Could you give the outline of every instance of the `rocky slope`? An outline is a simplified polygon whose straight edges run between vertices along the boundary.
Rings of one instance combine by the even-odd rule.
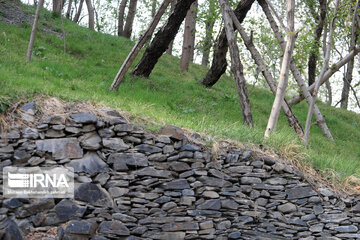
[[[190,142],[180,128],[170,126],[164,127],[159,135],[152,134],[129,123],[115,110],[102,110],[100,114],[75,112],[67,114],[56,114],[42,117],[40,123],[26,127],[15,127],[1,134],[0,147],[0,162],[1,169],[7,166],[58,166],[74,168],[76,185],[74,199],[1,199],[0,218],[0,238],[9,239],[142,239],[288,239],[360,239],[360,204],[355,197],[340,197],[330,190],[310,185],[302,173],[289,164],[250,150],[233,147],[219,151],[215,156],[204,146]],[[34,122],[36,118],[36,105],[32,103],[22,106],[19,116],[25,121]]]

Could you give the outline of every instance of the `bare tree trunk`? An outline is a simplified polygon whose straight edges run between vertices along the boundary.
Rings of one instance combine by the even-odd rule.
[[[212,62],[211,67],[204,78],[199,82],[207,87],[212,87],[220,78],[226,71],[227,65],[226,57],[228,46],[225,29],[223,29],[216,43]],[[254,1],[255,0],[242,0],[237,6],[234,12],[240,23],[242,23],[247,13],[250,9]]]
[[[275,35],[283,51],[285,50],[285,41],[275,21],[265,0],[258,0],[258,1],[264,12]],[[306,84],[301,75],[296,65],[295,59],[293,57],[290,62],[290,69],[302,92],[306,97],[308,104],[310,104],[311,100],[311,95],[307,88]],[[321,113],[317,106],[317,105],[314,106],[315,116],[319,127],[326,136],[331,140],[333,140],[331,133],[328,128],[324,117]]]
[[[340,107],[344,109],[348,109],[348,101],[349,95],[350,85],[353,79],[354,59],[355,58],[351,59],[347,65],[347,70],[345,75],[344,78],[343,86],[341,98],[342,99]],[[358,36],[357,32],[359,28],[356,20],[359,1],[357,0],[356,5],[353,16],[352,25],[352,29],[351,42],[349,50],[350,51],[354,49],[357,41]]]
[[[187,13],[185,21],[185,25],[183,41],[182,54],[180,64],[180,70],[184,71],[188,71],[189,64],[191,60],[191,56],[192,56],[194,51],[195,37],[195,14],[194,10],[196,5],[196,0],[191,6],[188,12]]]
[[[34,19],[34,21],[31,34],[30,37],[27,53],[26,60],[28,62],[32,61],[31,60],[32,51],[36,34],[39,17],[41,8],[43,7],[44,1],[45,0],[39,0],[39,3],[38,3]]]
[[[137,55],[145,44],[151,37],[162,16],[163,15],[171,0],[164,0],[164,1],[159,8],[148,28],[144,34],[140,37],[138,41],[134,46],[132,50],[127,57],[123,63],[112,84],[110,88],[110,90],[118,90],[119,86],[125,75],[128,70],[135,59]]]
[[[254,126],[252,119],[252,117],[248,92],[246,85],[246,81],[244,77],[243,70],[243,66],[240,60],[239,56],[239,50],[237,45],[237,41],[233,26],[233,22],[230,15],[231,10],[226,3],[225,0],[219,0],[220,5],[221,5],[224,22],[224,27],[225,29],[230,52],[231,60],[231,67],[236,83],[240,99],[241,107],[243,122],[252,127]]]
[[[168,20],[163,27],[159,30],[150,44],[147,48],[142,58],[135,68],[133,72],[134,75],[144,77],[148,77],[152,71],[158,60],[168,47],[170,43],[174,38],[179,29],[181,24],[186,16],[188,10],[192,4],[196,0],[179,0],[176,4],[173,12],[170,16]]]
[[[136,12],[137,0],[130,0],[129,8],[126,20],[126,23],[124,29],[124,37],[129,38],[130,38],[132,33],[133,23],[135,16]]]
[[[172,55],[173,47],[174,40],[172,40],[169,45],[166,51],[166,53]],[[175,1],[177,0],[172,0],[171,3],[170,13],[171,15],[174,10],[175,6]]]
[[[320,45],[320,40],[322,33],[326,17],[327,4],[327,0],[319,0],[320,6],[320,16],[312,16],[317,20],[318,24],[315,33],[313,44],[311,48],[311,53],[309,57],[308,64],[308,84],[309,86],[315,82],[316,70],[317,63]]]
[[[60,0],[52,0],[52,10],[53,12],[57,12],[59,1],[62,1]]]
[[[212,45],[213,31],[214,26],[215,22],[215,18],[214,14],[211,14],[214,12],[215,4],[214,6],[215,1],[210,1],[209,4],[209,16],[207,16],[207,18],[205,22],[205,31],[206,29],[205,35],[202,52],[202,64],[203,66],[207,66],[209,63],[209,58]]]
[[[124,23],[125,13],[126,5],[128,1],[129,0],[121,0],[121,3],[119,8],[118,25],[118,36],[124,36]]]
[[[292,53],[294,48],[296,36],[294,25],[294,18],[295,0],[286,0],[287,14],[287,40],[281,67],[279,82],[277,89],[275,98],[270,115],[264,136],[265,138],[269,137],[272,132],[274,132],[277,125],[279,115],[280,115],[281,104],[284,98],[288,82],[289,68],[290,62],[292,57]]]
[[[250,52],[254,61],[257,64],[269,86],[274,95],[276,94],[277,84],[275,80],[272,75],[258,50],[257,50],[250,37],[246,33],[237,19],[234,13],[232,11],[230,14],[234,23],[242,38],[247,48]],[[298,135],[302,139],[304,134],[303,129],[298,120],[292,111],[290,107],[285,98],[284,98],[281,104],[283,110],[288,120],[289,124]]]
[[[89,17],[88,15],[89,19],[89,29],[95,30],[94,29],[94,24],[95,26],[94,17],[94,9],[92,5],[91,0],[86,0],[86,3],[88,11]]]
[[[79,20],[81,13],[83,5],[84,0],[80,0],[79,6],[77,11],[73,20],[76,24],[77,22],[78,24]]]
[[[69,0],[68,6],[66,14],[66,18],[69,19],[70,19],[70,16],[72,5],[73,0]]]
[[[326,50],[326,52],[322,69],[320,74],[316,82],[315,83],[315,88],[313,92],[313,96],[309,105],[309,108],[307,116],[305,128],[304,139],[305,144],[307,144],[309,140],[309,136],[310,132],[311,124],[312,117],[315,103],[316,103],[317,94],[319,89],[321,80],[323,77],[329,65],[331,49],[333,41],[333,36],[335,25],[335,21],[337,13],[337,10],[340,0],[336,0],[335,6],[335,12],[330,25],[330,29],[329,38]]]

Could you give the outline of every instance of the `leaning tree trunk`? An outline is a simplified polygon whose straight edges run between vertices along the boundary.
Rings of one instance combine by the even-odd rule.
[[[77,11],[73,20],[76,24],[77,22],[78,24],[82,10],[84,0],[80,0],[80,3]]]
[[[135,68],[133,72],[134,75],[144,77],[148,77],[151,73],[158,60],[168,47],[170,43],[174,38],[179,29],[181,24],[186,16],[188,10],[192,4],[196,0],[179,0],[176,4],[173,12],[164,26],[159,30],[150,44],[147,48],[142,58]]]
[[[317,63],[320,45],[320,40],[323,30],[326,17],[327,4],[327,0],[319,0],[320,6],[320,16],[313,16],[317,19],[318,23],[318,24],[316,28],[315,35],[312,47],[311,48],[311,54],[309,55],[308,66],[308,84],[309,86],[315,82],[316,70]]]
[[[239,51],[237,44],[237,40],[236,36],[234,32],[233,22],[230,15],[231,10],[226,3],[225,0],[219,0],[222,10],[224,22],[224,26],[230,51],[231,61],[231,67],[236,83],[240,100],[243,122],[250,126],[254,127],[252,116],[249,97],[248,92],[246,85],[246,81],[243,72],[243,66],[240,60],[240,56]]]
[[[285,50],[285,41],[281,33],[279,28],[272,15],[266,0],[258,0],[259,3],[264,12],[273,31],[277,40],[279,43],[282,49]],[[304,81],[300,72],[296,65],[295,59],[293,57],[290,62],[290,69],[292,72],[293,76],[295,79],[306,99],[309,105],[311,103],[311,99],[312,99],[311,95],[307,88],[305,81]],[[319,109],[315,103],[314,109],[316,120],[317,118],[317,123],[319,127],[326,136],[331,140],[333,140],[331,133],[328,128],[324,117],[321,113]]]
[[[118,90],[119,86],[125,75],[128,70],[135,59],[137,55],[145,44],[151,37],[162,16],[163,15],[171,0],[164,0],[164,2],[160,5],[159,9],[155,15],[148,28],[143,35],[141,35],[137,43],[136,43],[131,51],[123,63],[116,76],[110,88],[110,90]]]
[[[196,27],[195,18],[195,12],[196,0],[191,6],[188,12],[187,13],[185,21],[185,25],[183,41],[182,54],[180,62],[180,70],[184,71],[188,71],[188,69],[190,61],[192,61],[192,57],[194,52],[195,38],[195,25]]]
[[[253,59],[258,67],[261,71],[270,88],[274,95],[276,94],[277,86],[276,80],[273,77],[261,55],[253,43],[251,38],[247,34],[242,27],[240,23],[233,12],[230,12],[231,16],[234,23],[243,40],[245,45],[250,52]],[[284,98],[281,104],[281,106],[287,119],[289,124],[293,129],[299,136],[301,138],[303,138],[304,133],[301,125],[295,115],[292,111],[290,107],[285,98]]]
[[[152,0],[152,4],[151,17],[154,17],[156,12],[157,0]]]
[[[223,29],[221,33],[215,46],[212,63],[211,67],[204,78],[199,82],[207,87],[212,87],[220,78],[224,74],[226,70],[227,64],[226,57],[228,46],[225,29]],[[240,23],[243,21],[247,13],[250,9],[254,1],[255,0],[242,0],[238,5],[234,12]]]
[[[31,34],[30,37],[27,53],[26,60],[28,62],[30,62],[31,58],[32,52],[33,47],[36,34],[39,17],[41,8],[43,7],[44,0],[39,0],[39,2],[37,6],[36,13],[34,19],[34,21]]]
[[[122,0],[119,7],[118,24],[118,36],[124,36],[124,23],[125,13],[126,5],[128,1],[129,0]]]
[[[287,40],[281,67],[280,76],[275,98],[269,118],[268,122],[264,136],[265,138],[269,137],[271,133],[275,131],[280,113],[281,106],[283,99],[284,99],[288,81],[289,69],[290,62],[292,57],[292,53],[294,48],[296,36],[294,25],[294,20],[295,0],[286,0],[287,16]]]
[[[93,30],[94,30],[95,21],[94,20],[94,9],[92,5],[91,0],[86,0],[87,7],[89,16],[89,28]]]
[[[173,47],[174,40],[172,40],[169,45],[166,51],[166,53],[172,55]],[[171,15],[174,10],[175,6],[175,0],[172,0],[171,3],[170,13]]]
[[[124,37],[129,38],[131,37],[133,26],[133,24],[136,12],[137,0],[130,0],[129,8],[126,20],[126,23],[124,29]]]
[[[70,19],[70,15],[72,6],[72,2],[74,1],[70,0],[69,1],[68,6],[66,14],[66,18],[69,19]]]

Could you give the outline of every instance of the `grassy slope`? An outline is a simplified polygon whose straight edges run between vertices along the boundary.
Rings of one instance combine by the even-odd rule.
[[[272,104],[273,97],[269,92],[249,86],[255,129],[249,129],[242,124],[240,109],[235,85],[232,79],[225,77],[211,89],[207,89],[196,83],[206,74],[206,68],[192,64],[188,73],[179,72],[179,59],[168,55],[162,57],[149,79],[137,79],[127,76],[118,93],[108,91],[111,82],[122,62],[134,44],[127,39],[95,33],[65,20],[67,53],[63,55],[63,40],[55,35],[39,30],[34,47],[44,46],[43,57],[34,55],[31,64],[26,64],[25,57],[31,27],[27,25],[17,26],[0,23],[0,98],[7,99],[30,98],[38,94],[52,95],[69,101],[86,100],[95,103],[101,103],[129,112],[134,116],[148,117],[161,124],[165,123],[173,124],[218,137],[224,137],[250,143],[263,144],[263,134]],[[360,116],[353,113],[329,107],[319,102],[319,107],[326,117],[328,125],[337,141],[331,142],[324,137],[316,126],[312,127],[310,144],[307,148],[303,147],[300,151],[308,156],[307,160],[322,171],[333,169],[344,177],[351,175],[360,176]],[[277,132],[264,144],[278,151],[283,151],[298,143],[297,138],[288,126],[285,117],[281,116]],[[56,31],[61,32],[60,19],[53,19],[50,13],[42,11],[41,24],[50,26]],[[307,111],[307,106],[303,103],[294,107],[295,112],[301,122],[304,123]],[[33,12],[32,7],[25,7],[27,11]]]

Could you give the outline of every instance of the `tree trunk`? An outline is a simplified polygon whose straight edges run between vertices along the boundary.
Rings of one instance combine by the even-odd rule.
[[[226,3],[225,0],[219,0],[220,5],[221,5],[224,22],[224,26],[226,33],[228,43],[230,52],[231,60],[231,67],[236,83],[240,100],[242,114],[243,122],[252,127],[254,126],[252,118],[250,103],[246,83],[243,72],[243,66],[240,60],[239,55],[240,57],[239,50],[237,44],[237,40],[236,36],[234,32],[233,22],[230,16],[230,12],[231,10]]]
[[[128,1],[129,0],[122,0],[119,8],[118,25],[118,36],[124,36],[124,25],[125,13],[126,5]]]
[[[185,25],[183,41],[182,54],[180,64],[180,70],[184,71],[188,71],[188,69],[190,61],[192,61],[192,57],[194,52],[195,36],[195,24],[196,26],[195,19],[195,12],[196,0],[191,6],[188,12],[187,13],[185,21]]]
[[[202,60],[202,64],[203,66],[207,66],[209,63],[209,58],[212,45],[212,37],[215,20],[214,21],[214,16],[211,16],[207,19],[205,24],[206,26],[205,31],[206,29],[205,35],[202,54],[203,52]],[[211,12],[211,9],[210,10]]]
[[[77,11],[73,20],[76,24],[77,22],[78,24],[79,20],[81,13],[83,5],[84,0],[80,0],[80,3]]]
[[[294,48],[296,36],[294,25],[294,18],[295,0],[286,0],[287,16],[287,40],[281,67],[279,82],[277,89],[275,98],[270,115],[266,129],[264,137],[268,138],[272,132],[274,132],[277,125],[279,115],[280,115],[281,104],[284,98],[288,82],[289,68],[290,62],[292,57],[292,53]]]
[[[266,0],[258,0],[258,1],[264,12],[273,31],[283,51],[285,50],[285,41],[274,19],[271,14],[271,12],[266,2]],[[308,104],[310,104],[311,100],[311,95],[309,91],[307,89],[305,82],[302,77],[299,70],[296,65],[295,59],[293,57],[290,62],[290,69],[302,92],[306,97]],[[315,116],[319,127],[326,136],[331,140],[333,140],[333,138],[326,124],[325,118],[324,117],[321,113],[317,106],[317,105],[314,106]]]
[[[225,29],[223,29],[216,43],[211,67],[204,78],[199,82],[207,87],[212,87],[220,78],[224,74],[226,70],[227,64],[226,57],[228,46]],[[242,23],[247,13],[250,9],[254,1],[255,0],[242,0],[237,6],[234,12],[240,23]]]
[[[62,1],[60,0],[52,0],[52,10],[53,12],[57,12],[59,1]]]
[[[69,0],[68,6],[66,14],[66,18],[69,19],[70,19],[70,15],[72,6],[72,1],[74,0]]]
[[[135,59],[137,55],[145,44],[151,37],[154,31],[160,20],[171,0],[164,0],[164,1],[155,15],[153,19],[145,33],[141,36],[125,60],[115,78],[110,88],[110,90],[118,90],[118,88],[120,84],[126,73]]]
[[[176,4],[173,13],[170,15],[168,20],[163,27],[159,30],[150,44],[147,48],[142,58],[135,68],[133,72],[134,75],[144,77],[148,77],[152,71],[158,60],[168,47],[170,43],[174,38],[179,29],[181,24],[186,16],[188,10],[192,4],[196,0],[179,0]]]
[[[94,29],[94,24],[95,26],[94,17],[94,9],[92,5],[91,0],[86,0],[86,3],[88,11],[89,17],[88,15],[89,19],[89,29],[95,30]]]
[[[348,109],[348,102],[350,86],[353,79],[354,59],[355,58],[351,59],[347,65],[347,69],[346,73],[344,77],[342,93],[341,98],[342,99],[340,107],[344,109]],[[359,1],[357,0],[356,5],[353,16],[352,25],[352,29],[351,42],[350,46],[349,51],[353,50],[355,47],[356,41],[357,43],[358,34],[357,32],[359,28],[356,21],[357,15],[358,5]]]
[[[36,34],[39,17],[41,8],[43,7],[44,0],[39,0],[39,3],[38,3],[34,19],[34,21],[31,34],[30,37],[27,53],[26,60],[28,62],[32,61],[31,60],[32,51]]]
[[[320,74],[316,82],[315,83],[315,88],[313,92],[313,96],[310,102],[307,116],[305,129],[304,136],[304,140],[305,144],[307,144],[309,140],[309,136],[310,132],[311,124],[312,117],[315,103],[316,103],[317,94],[319,89],[321,80],[323,77],[329,65],[331,49],[333,41],[333,36],[335,25],[335,21],[337,13],[337,10],[340,0],[336,0],[335,7],[335,11],[334,16],[330,24],[330,29],[329,38],[326,50],[326,52],[322,69]]]
[[[174,40],[172,40],[169,45],[166,51],[166,53],[172,55],[173,47]],[[172,0],[171,3],[170,14],[172,14],[174,10],[175,6],[176,0]]]
[[[235,25],[243,40],[247,48],[250,52],[253,59],[258,66],[262,73],[270,88],[274,95],[276,94],[277,84],[275,80],[272,75],[258,50],[257,50],[250,37],[246,33],[237,19],[234,13],[230,12],[231,16]],[[285,98],[284,98],[281,104],[283,110],[288,120],[289,124],[298,135],[302,138],[304,134],[303,129],[298,120],[292,111],[290,107]]]
[[[133,25],[134,20],[136,12],[137,0],[130,0],[130,2],[127,16],[126,21],[126,23],[124,29],[124,37],[129,38],[131,37]]]
[[[328,0],[319,0],[320,6],[320,16],[314,16],[317,20],[318,24],[315,33],[313,44],[311,48],[311,53],[309,57],[308,64],[308,84],[309,86],[315,82],[316,70],[317,63],[320,45],[320,40],[322,33],[326,17],[327,1]]]

